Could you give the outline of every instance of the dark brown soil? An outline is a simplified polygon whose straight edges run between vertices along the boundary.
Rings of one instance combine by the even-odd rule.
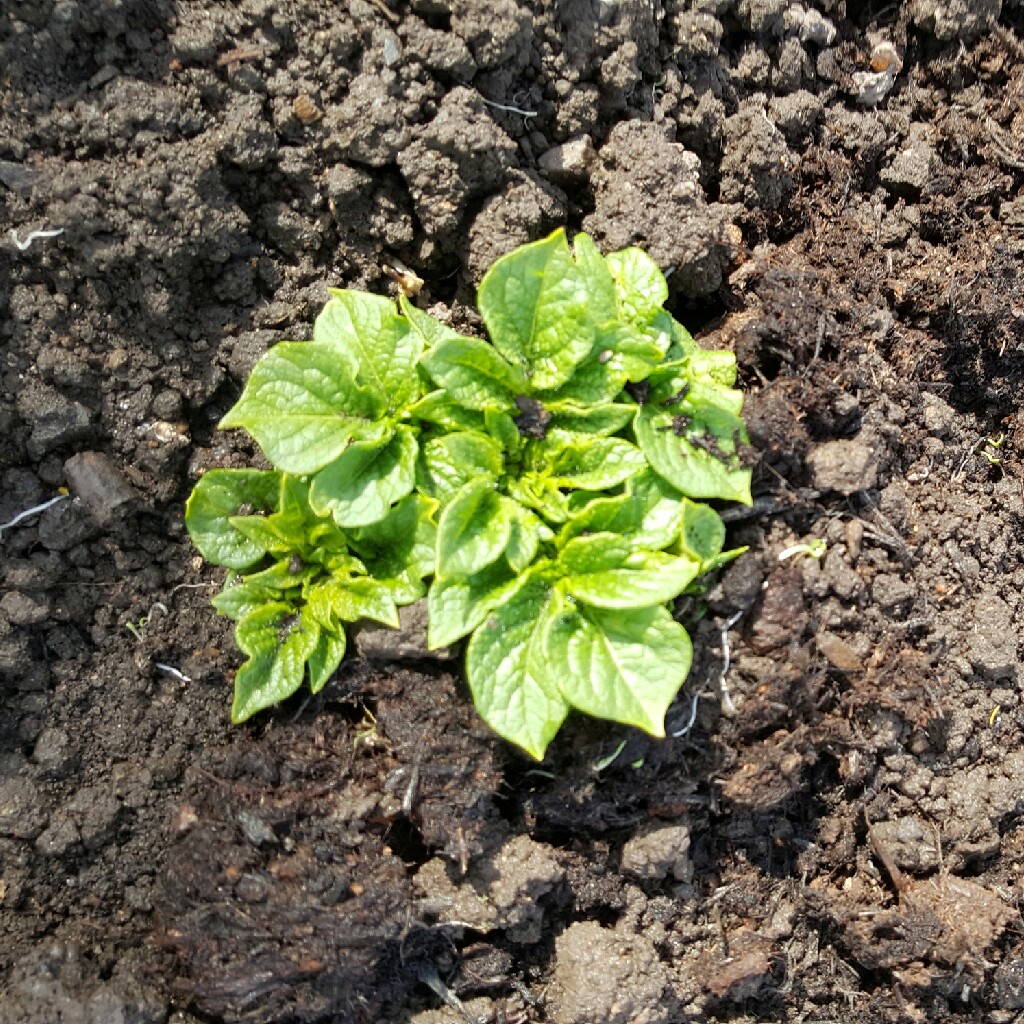
[[[0,1022],[346,1022],[622,1024],[713,1021],[1014,1022],[1024,1007],[1024,706],[1021,699],[1024,327],[1024,11],[1016,0],[922,0],[893,4],[816,0],[292,0],[3,0],[0,20]],[[470,327],[474,286],[493,258],[562,224],[589,231],[605,249],[642,244],[669,274],[673,311],[708,345],[737,351],[757,465],[754,509],[726,511],[733,543],[751,547],[682,618],[692,629],[699,658],[663,740],[575,719],[536,766],[504,746],[476,720],[454,662],[398,661],[395,649],[348,662],[319,699],[293,703],[240,729],[227,724],[234,642],[207,602],[219,578],[189,547],[181,506],[200,472],[259,458],[241,435],[214,431],[257,357],[280,338],[304,338],[329,286],[392,290],[384,265],[400,261],[424,278],[423,304]],[[828,542],[822,559],[778,554],[814,537]]]

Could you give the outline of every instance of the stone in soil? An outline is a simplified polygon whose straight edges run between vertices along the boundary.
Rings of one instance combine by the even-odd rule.
[[[137,498],[135,491],[108,457],[98,452],[89,451],[80,453],[65,461],[64,473],[70,487],[99,523],[106,524]]]
[[[846,496],[874,488],[878,482],[877,456],[871,446],[860,440],[836,440],[819,445],[806,458],[814,487],[821,491],[834,491]]]
[[[555,1024],[666,1024],[677,1019],[675,1001],[669,989],[670,976],[653,943],[642,934],[630,934],[624,929],[608,929],[593,921],[573,923],[555,939],[555,960],[553,981],[547,992],[548,1011]]]

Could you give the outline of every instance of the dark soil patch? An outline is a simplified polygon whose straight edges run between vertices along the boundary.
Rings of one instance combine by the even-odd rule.
[[[851,4],[835,0],[500,0],[225,2],[6,0],[0,21],[0,1022],[371,1022],[976,1021],[1011,1022],[1024,1006],[1019,882],[1024,859],[1024,709],[1020,697],[1024,424],[1022,9],[1017,0]],[[755,508],[727,510],[733,543],[751,547],[682,618],[693,630],[698,659],[663,741],[575,719],[538,766],[517,757],[475,719],[454,663],[352,660],[316,701],[296,702],[241,729],[226,724],[235,653],[229,627],[207,605],[217,578],[188,545],[182,503],[200,472],[259,459],[242,437],[214,431],[255,361],[275,340],[305,337],[329,285],[392,290],[385,266],[402,262],[424,279],[423,305],[471,331],[473,287],[493,258],[562,224],[589,231],[605,249],[641,243],[669,274],[673,311],[709,345],[737,351],[757,464]],[[777,558],[786,546],[816,537],[829,543],[824,558]]]

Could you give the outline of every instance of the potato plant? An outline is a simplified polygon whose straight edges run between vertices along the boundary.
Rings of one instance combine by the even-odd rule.
[[[562,230],[504,256],[484,276],[477,299],[488,338],[461,336],[410,303],[350,290],[333,291],[309,342],[281,342],[261,359],[220,427],[246,429],[275,469],[211,470],[199,480],[187,504],[186,523],[196,546],[207,559],[232,571],[214,607],[236,621],[236,642],[247,657],[236,676],[232,719],[237,723],[295,693],[306,679],[314,693],[326,684],[346,653],[346,625],[365,618],[396,626],[399,607],[426,597],[431,649],[466,639],[465,672],[476,708],[497,733],[539,759],[572,708],[663,735],[665,712],[688,675],[692,651],[687,631],[673,617],[670,604],[702,575],[740,552],[723,552],[725,526],[706,498],[750,503],[750,472],[741,463],[737,448],[746,439],[732,353],[702,350],[664,308],[668,287],[656,264],[635,247],[602,256],[588,235],[578,234],[571,249]]]

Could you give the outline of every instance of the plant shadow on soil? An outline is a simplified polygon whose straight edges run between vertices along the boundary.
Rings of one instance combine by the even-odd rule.
[[[0,15],[0,524],[70,488],[71,496],[0,532],[0,1024],[73,1019],[196,1022],[489,1022],[1012,1021],[1024,1006],[1019,881],[1024,855],[1024,708],[1019,695],[1024,357],[1024,178],[1020,4],[642,0],[503,0],[491,10],[460,0],[174,4],[157,0],[11,0]],[[236,651],[207,602],[219,580],[187,544],[181,503],[201,471],[260,459],[244,438],[214,430],[257,358],[278,339],[306,337],[327,285],[389,290],[382,264],[401,260],[427,282],[420,301],[464,331],[479,330],[472,289],[493,259],[561,224],[591,232],[604,249],[640,243],[671,273],[672,309],[707,345],[737,352],[757,467],[754,509],[724,509],[732,543],[751,546],[695,604],[678,610],[695,637],[696,663],[661,741],[575,717],[540,765],[504,748],[474,716],[456,662],[353,659],[316,701],[295,701],[241,729],[226,725]],[[787,546],[823,538],[823,557],[777,558]],[[64,232],[16,247],[7,230]],[[722,628],[735,614],[724,681]]]

